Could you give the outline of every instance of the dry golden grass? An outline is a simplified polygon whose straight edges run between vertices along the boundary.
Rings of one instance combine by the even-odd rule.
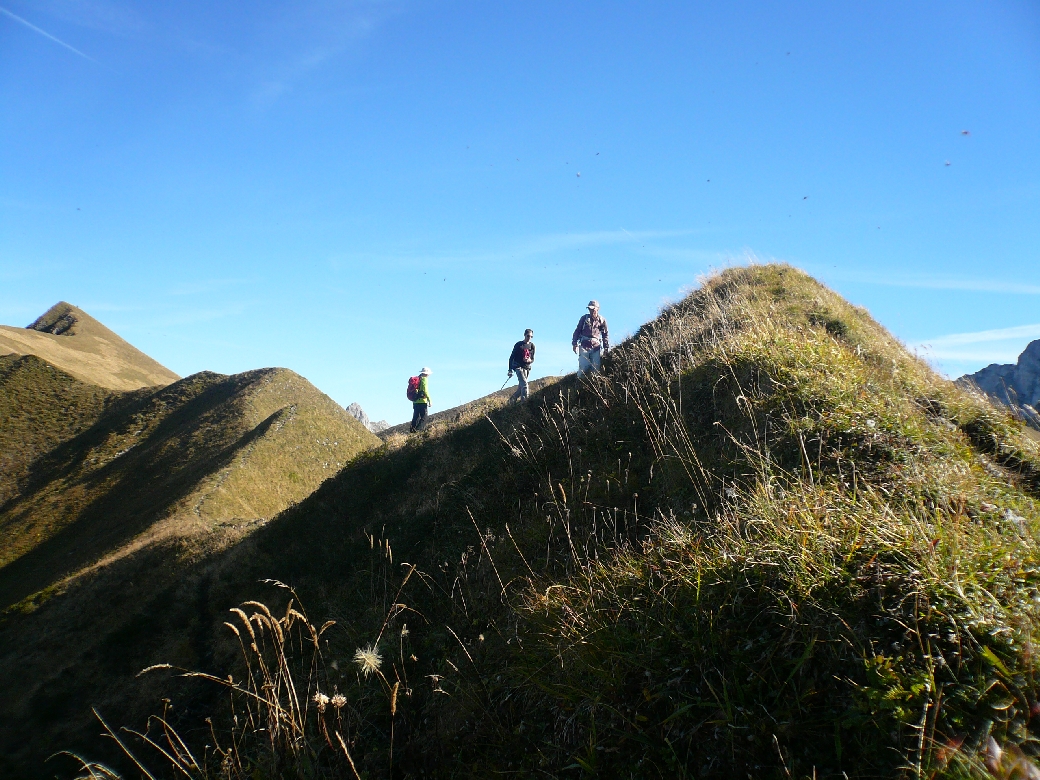
[[[33,327],[46,328],[63,319],[62,325],[69,328],[58,335],[36,329],[0,326],[0,354],[36,355],[43,360],[82,381],[112,390],[125,392],[145,387],[166,385],[179,379],[177,375],[134,347],[86,313],[73,306],[63,302],[54,306],[35,323]]]

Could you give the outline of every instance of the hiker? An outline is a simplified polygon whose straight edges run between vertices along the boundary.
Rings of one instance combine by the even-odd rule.
[[[507,381],[516,373],[519,384],[517,391],[510,398],[510,402],[519,402],[527,399],[529,390],[528,379],[535,356],[535,345],[533,341],[533,329],[526,329],[524,333],[524,339],[515,344],[509,357]]]
[[[409,433],[419,432],[425,425],[428,409],[432,404],[428,392],[427,380],[432,370],[427,367],[423,367],[419,375],[409,379],[407,397],[413,401],[413,415]]]
[[[578,371],[579,376],[587,372],[600,370],[601,364],[601,355],[609,352],[609,341],[607,321],[599,315],[599,303],[595,300],[591,300],[587,307],[589,313],[581,317],[572,336],[572,343],[573,351],[579,356]]]

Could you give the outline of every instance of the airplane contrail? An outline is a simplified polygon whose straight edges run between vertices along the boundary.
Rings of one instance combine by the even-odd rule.
[[[75,48],[54,36],[4,8],[0,6],[0,12],[36,32],[66,48],[78,55],[96,64],[100,64],[98,61]]]

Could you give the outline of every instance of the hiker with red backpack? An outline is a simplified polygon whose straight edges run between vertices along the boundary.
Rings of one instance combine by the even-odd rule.
[[[587,307],[589,313],[581,317],[572,336],[572,343],[573,351],[579,356],[578,377],[589,371],[600,371],[602,354],[606,354],[609,350],[609,339],[607,323],[605,319],[599,315],[599,301],[591,300]]]
[[[535,345],[533,341],[533,329],[526,329],[524,335],[524,340],[520,341],[515,344],[509,357],[507,381],[516,373],[519,384],[517,391],[510,397],[510,402],[519,402],[528,399],[528,379],[535,356]]]
[[[428,392],[427,378],[431,373],[431,368],[423,367],[419,375],[410,378],[407,387],[407,398],[413,402],[413,416],[410,428],[410,434],[421,430],[425,425],[428,409],[432,404]]]

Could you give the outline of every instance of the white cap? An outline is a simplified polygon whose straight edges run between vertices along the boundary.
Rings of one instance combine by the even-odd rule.
[[[423,367],[419,375],[428,376],[432,373],[430,368],[428,367]]]

